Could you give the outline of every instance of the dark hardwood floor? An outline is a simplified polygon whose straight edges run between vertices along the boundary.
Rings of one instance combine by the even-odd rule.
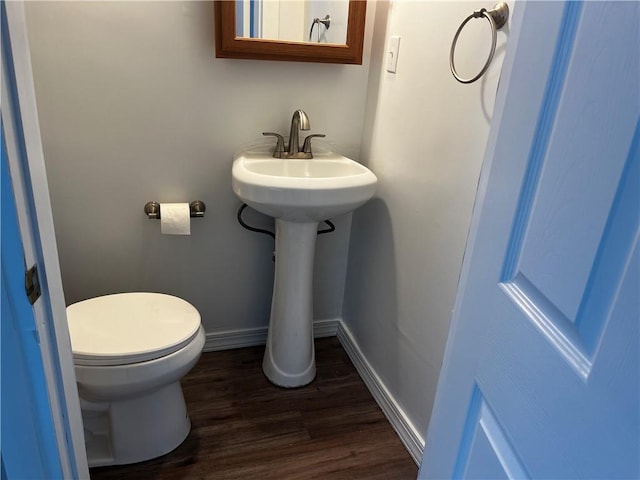
[[[263,347],[204,353],[198,363],[182,382],[184,393],[192,423],[192,430],[184,443],[171,453],[160,458],[132,465],[91,469],[91,479],[257,479],[389,479],[393,480],[416,479],[417,467],[370,394],[336,338],[316,340],[317,377],[309,386],[295,389],[283,389],[268,383],[261,370]]]

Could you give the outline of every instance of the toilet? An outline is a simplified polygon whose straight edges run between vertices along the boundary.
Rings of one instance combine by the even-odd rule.
[[[169,295],[156,293],[135,292],[107,295],[78,302],[67,307],[67,315],[83,421],[89,467],[135,463],[154,458],[170,452],[182,443],[189,433],[191,426],[179,380],[192,369],[201,354],[206,339],[198,310],[183,299]]]

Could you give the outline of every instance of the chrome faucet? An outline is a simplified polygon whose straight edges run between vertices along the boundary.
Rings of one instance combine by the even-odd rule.
[[[289,142],[285,150],[283,135],[271,132],[264,132],[263,135],[268,136],[275,136],[277,139],[276,147],[272,156],[276,158],[286,158],[309,159],[313,158],[311,147],[311,139],[315,137],[325,137],[325,134],[315,134],[309,135],[305,138],[302,150],[300,149],[299,140],[299,135],[298,130],[310,130],[310,122],[306,113],[302,110],[298,108],[293,114],[292,118],[289,138]]]
[[[292,117],[290,131],[288,148],[287,149],[289,158],[295,158],[300,151],[299,142],[298,129],[306,131],[310,129],[310,122],[306,113],[303,110],[299,109],[294,112]]]

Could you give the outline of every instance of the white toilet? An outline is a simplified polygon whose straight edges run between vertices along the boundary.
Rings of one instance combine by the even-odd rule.
[[[187,436],[191,426],[179,380],[197,363],[204,345],[205,335],[199,312],[189,303],[179,298],[163,294],[138,292],[108,295],[81,301],[66,308],[83,420],[89,466],[119,465],[143,461],[166,454],[181,444]]]

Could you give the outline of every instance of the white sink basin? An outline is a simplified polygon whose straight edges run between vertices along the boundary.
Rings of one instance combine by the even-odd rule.
[[[362,205],[372,197],[376,189],[377,178],[368,168],[346,157],[330,152],[314,153],[314,159],[274,159],[266,149],[242,151],[234,157],[232,172],[232,185],[234,193],[243,201],[261,213],[286,220],[306,222],[321,221],[350,211]]]

